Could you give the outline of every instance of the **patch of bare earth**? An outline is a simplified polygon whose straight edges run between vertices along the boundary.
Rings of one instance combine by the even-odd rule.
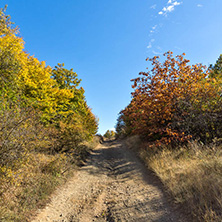
[[[113,142],[99,145],[91,154],[85,166],[80,169],[66,184],[55,192],[49,205],[44,209],[40,210],[33,222],[43,222],[48,221],[53,222],[76,222],[107,221],[112,222],[121,221],[168,222],[172,221],[179,222],[186,222],[185,217],[169,203],[167,198],[162,191],[162,186],[152,173],[147,170],[133,152],[125,147],[121,142]]]

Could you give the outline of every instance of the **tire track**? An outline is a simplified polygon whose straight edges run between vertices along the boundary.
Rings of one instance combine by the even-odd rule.
[[[108,221],[109,222],[124,221],[131,222],[135,221],[140,222],[146,222],[150,221],[161,222],[187,222],[186,218],[175,209],[171,205],[164,194],[160,182],[145,167],[132,151],[128,149],[120,142],[113,142],[99,145],[91,154],[85,166],[80,169],[77,173],[64,187],[59,189],[54,195],[50,204],[45,209],[41,210],[33,222],[43,222],[47,221],[62,222],[89,222],[93,221],[100,222]]]

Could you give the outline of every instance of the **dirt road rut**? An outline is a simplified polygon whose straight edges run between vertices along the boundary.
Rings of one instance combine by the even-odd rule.
[[[160,182],[147,170],[133,152],[128,149],[120,142],[112,142],[99,145],[91,154],[85,166],[80,169],[65,185],[56,191],[52,198],[51,202],[45,209],[41,210],[33,222],[43,222],[47,221],[54,222],[90,222],[94,221],[98,222],[102,222],[106,221],[111,222],[121,221],[154,222],[186,222],[185,218],[168,203],[167,199],[161,190]]]

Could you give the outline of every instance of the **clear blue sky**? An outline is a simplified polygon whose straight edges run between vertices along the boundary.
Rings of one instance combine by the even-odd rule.
[[[30,0],[1,0],[0,6],[8,5],[7,13],[11,15],[12,20],[20,27],[20,32],[26,43],[26,51],[40,59],[46,61],[47,65],[54,66],[58,63],[65,63],[66,68],[73,68],[82,80],[82,85],[86,91],[85,95],[88,103],[100,120],[99,133],[103,134],[106,130],[114,127],[118,112],[130,103],[131,84],[130,79],[136,77],[140,71],[145,71],[148,64],[145,59],[171,50],[176,54],[186,53],[186,58],[190,59],[192,63],[202,63],[208,65],[215,62],[222,52],[222,0],[216,0],[127,0]]]

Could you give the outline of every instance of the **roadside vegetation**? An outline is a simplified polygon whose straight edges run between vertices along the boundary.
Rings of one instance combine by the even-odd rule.
[[[163,183],[176,202],[181,204],[194,217],[194,221],[221,221],[222,215],[222,146],[221,142],[222,134],[222,99],[221,95],[222,85],[222,54],[216,62],[208,68],[200,64],[190,65],[190,61],[184,58],[185,54],[174,57],[172,51],[163,55],[167,58],[162,63],[158,56],[147,60],[151,62],[152,69],[147,72],[141,72],[139,77],[133,80],[133,86],[132,99],[130,103],[125,109],[120,112],[116,127],[117,137],[128,137],[127,141],[129,147],[134,147],[149,168],[153,170]],[[128,136],[138,135],[135,137]]]
[[[84,90],[80,85],[81,81],[72,69],[66,69],[62,63],[54,67],[46,66],[44,62],[40,61],[26,52],[24,48],[24,40],[22,39],[18,29],[11,21],[9,16],[5,14],[6,8],[0,10],[0,221],[26,221],[33,214],[35,210],[46,202],[48,197],[58,185],[64,181],[76,166],[81,165],[87,155],[89,149],[93,147],[98,139],[95,135],[98,127],[98,121],[87,104],[84,95]]]

